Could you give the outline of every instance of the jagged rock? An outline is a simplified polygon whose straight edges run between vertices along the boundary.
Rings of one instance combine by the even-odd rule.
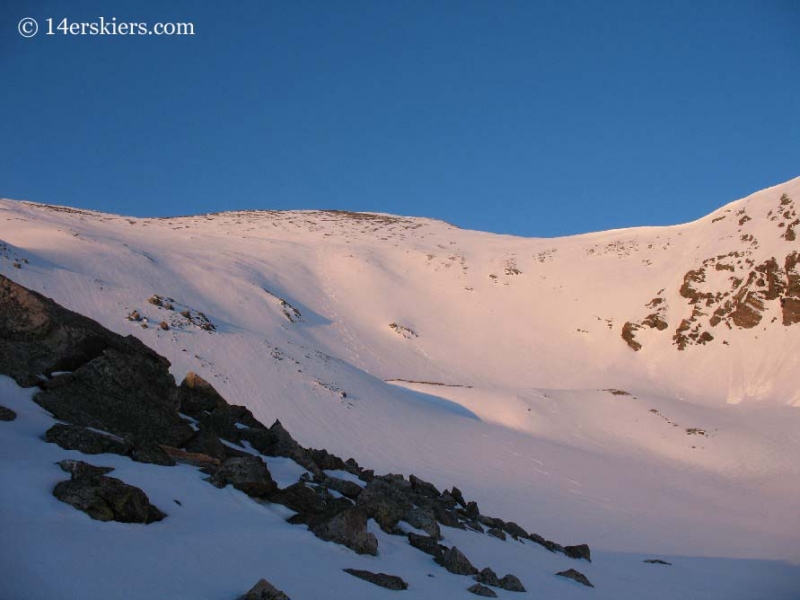
[[[525,592],[526,590],[520,581],[517,577],[511,574],[507,574],[502,578],[500,579],[497,586],[508,591],[519,592]]]
[[[584,559],[591,562],[591,555],[589,546],[586,544],[579,544],[581,545],[565,546],[564,549],[564,554],[570,558],[579,559]]]
[[[563,549],[560,545],[553,542],[544,538],[538,534],[534,533],[530,533],[528,536],[528,539],[542,546],[548,550],[554,552],[563,551]]]
[[[347,469],[346,463],[340,458],[330,453],[324,449],[319,450],[313,449],[307,450],[307,454],[320,470],[341,470],[343,471]]]
[[[131,445],[120,438],[84,428],[79,426],[58,423],[45,432],[45,442],[54,443],[67,450],[76,450],[86,454],[98,454],[109,453],[127,456],[132,449]]]
[[[468,588],[468,591],[478,596],[485,597],[496,598],[498,594],[491,589],[479,583],[477,583],[472,586]]]
[[[486,567],[477,574],[474,579],[480,583],[496,587],[499,587],[500,581],[495,572],[490,568]]]
[[[412,526],[425,532],[436,539],[441,539],[441,531],[433,510],[427,507],[423,507],[415,506],[408,510],[404,515],[403,520]]]
[[[52,494],[61,501],[71,505],[88,514],[91,518],[102,521],[117,521],[127,523],[142,523],[146,524],[162,520],[166,515],[150,503],[149,499],[143,491],[114,478],[105,475],[114,469],[106,467],[97,467],[81,461],[66,460],[59,463],[63,470],[71,473],[71,479],[57,484]]]
[[[256,584],[253,588],[252,588],[243,596],[238,600],[290,600],[290,598],[283,592],[274,587],[274,586],[265,579],[261,579]]]
[[[490,528],[487,533],[504,541],[508,538],[506,538],[506,534],[502,529],[496,528]]]
[[[0,406],[0,421],[11,421],[15,420],[17,416],[14,411],[4,406]]]
[[[466,509],[466,502],[460,489],[454,486],[450,492],[450,494],[456,501],[459,504]]]
[[[354,482],[333,477],[327,477],[323,480],[322,484],[331,489],[343,495],[348,498],[355,500],[359,496],[363,489],[363,488]]]
[[[185,450],[189,452],[204,454],[219,460],[223,461],[230,456],[242,456],[246,453],[236,451],[222,443],[219,437],[210,427],[202,423],[198,426],[198,430],[195,434],[184,446]]]
[[[479,507],[475,501],[471,501],[467,503],[465,510],[467,515],[471,518],[476,519],[480,514]]]
[[[461,551],[457,547],[453,546],[447,550],[441,558],[437,562],[447,570],[452,573],[460,575],[476,575],[478,571]]]
[[[408,536],[410,545],[436,558],[441,558],[447,549],[446,547],[438,543],[438,538],[420,535],[409,531]]]
[[[210,479],[212,484],[221,488],[230,483],[237,489],[251,496],[258,497],[267,497],[277,489],[277,485],[272,478],[266,465],[260,457],[254,456],[247,457],[235,457],[226,459]]]
[[[417,477],[412,474],[409,477],[410,484],[413,491],[418,494],[429,498],[436,499],[440,498],[441,494],[434,485]]]
[[[352,502],[343,498],[336,498],[329,493],[327,489],[321,486],[311,488],[301,481],[281,490],[277,491],[271,495],[270,500],[284,505],[298,513],[288,520],[295,524],[304,523],[312,526],[319,522],[332,517],[338,513],[353,506]]]
[[[524,539],[529,537],[529,534],[520,526],[513,522],[506,522],[502,529],[515,539]]]
[[[312,527],[312,532],[319,538],[344,545],[360,554],[366,554],[377,555],[378,541],[374,534],[367,531],[367,514],[362,508],[352,507],[339,513],[330,519]]]
[[[395,486],[382,479],[376,478],[366,486],[357,499],[357,505],[363,508],[369,517],[374,519],[384,531],[391,532],[395,529],[397,525],[414,506],[404,493]]]
[[[588,587],[595,587],[588,579],[585,575],[574,569],[568,569],[568,570],[556,573],[556,575],[566,578],[571,579],[579,583]]]
[[[375,573],[364,570],[345,568],[344,571],[354,576],[381,587],[392,590],[407,590],[408,584],[399,577],[382,573]]]

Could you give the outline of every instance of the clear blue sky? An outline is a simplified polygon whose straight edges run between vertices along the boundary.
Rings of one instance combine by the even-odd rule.
[[[532,236],[550,236],[635,225],[676,223],[696,219],[725,203],[800,174],[800,3],[794,0],[724,1],[351,0],[297,1],[3,1],[0,12],[0,196],[144,216],[184,214],[232,209],[333,208],[437,217],[463,227]],[[46,20],[97,21],[100,16],[138,22],[193,22],[193,37],[45,35]],[[25,40],[16,29],[23,16],[39,21],[39,35]]]

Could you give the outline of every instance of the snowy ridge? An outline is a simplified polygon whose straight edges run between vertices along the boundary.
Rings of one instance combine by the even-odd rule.
[[[781,301],[792,291],[787,259],[800,245],[790,234],[800,200],[800,178],[728,205],[693,223],[673,227],[620,230],[556,239],[528,239],[467,231],[427,219],[322,211],[246,211],[165,219],[142,219],[0,200],[0,272],[121,334],[133,334],[168,358],[178,380],[192,369],[207,379],[231,402],[246,405],[263,423],[279,418],[301,443],[350,456],[381,471],[403,472],[466,489],[482,505],[544,535],[569,542],[586,541],[602,551],[799,561],[800,523],[794,505],[800,487],[797,462],[800,395],[796,375],[800,360],[800,323],[785,324]],[[756,325],[744,327],[733,306],[711,325],[716,310],[737,297],[761,316]],[[783,287],[777,296],[758,281],[758,268],[774,258]],[[176,318],[183,309],[206,316],[215,329],[207,330]],[[626,322],[635,324],[636,351],[622,337]],[[154,295],[173,300],[179,312],[146,301]],[[674,339],[686,319],[685,345]],[[699,343],[705,331],[714,339]],[[134,310],[142,320],[127,320]]]

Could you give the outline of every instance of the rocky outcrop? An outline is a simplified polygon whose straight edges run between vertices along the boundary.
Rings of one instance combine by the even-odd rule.
[[[403,579],[397,576],[390,575],[383,573],[375,573],[365,570],[345,568],[344,571],[356,577],[369,582],[375,585],[391,590],[406,590],[409,586]]]
[[[590,587],[595,587],[588,579],[585,575],[574,569],[569,569],[567,570],[556,573],[556,575],[562,577],[573,580],[585,586]]]
[[[257,582],[255,586],[248,591],[245,595],[240,597],[239,600],[290,600],[290,598],[283,592],[274,587],[272,584],[265,579],[262,579]]]
[[[4,406],[0,406],[0,421],[6,421],[6,422],[15,420],[17,416],[14,411]]]
[[[586,544],[579,544],[581,545],[565,546],[564,548],[564,552],[568,557],[576,559],[584,559],[591,562],[591,554],[589,546]]]
[[[125,523],[141,523],[146,524],[162,520],[166,515],[150,503],[149,499],[143,491],[114,478],[105,476],[114,469],[106,467],[98,467],[79,461],[65,460],[58,463],[63,469],[71,474],[71,479],[58,483],[52,493],[56,498],[81,510],[94,519],[102,521],[117,521]]]

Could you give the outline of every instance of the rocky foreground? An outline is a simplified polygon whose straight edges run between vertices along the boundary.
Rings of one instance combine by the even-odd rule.
[[[449,572],[474,578],[467,589],[479,596],[496,597],[495,588],[524,593],[524,583],[512,573],[499,577],[490,568],[479,569],[456,547],[443,546],[440,526],[454,527],[507,540],[529,540],[574,559],[592,560],[588,545],[563,546],[523,529],[518,524],[482,514],[475,502],[466,500],[459,488],[441,491],[433,484],[414,477],[395,474],[377,475],[351,459],[344,460],[322,449],[303,448],[277,420],[270,428],[257,421],[246,407],[229,404],[209,383],[191,371],[178,386],[169,371],[170,363],[132,336],[123,337],[0,275],[0,374],[11,376],[21,387],[39,387],[33,400],[61,421],[44,433],[44,441],[89,455],[118,454],[139,462],[168,466],[183,463],[201,468],[210,484],[221,488],[230,485],[258,501],[282,504],[294,512],[288,522],[308,527],[320,539],[340,544],[359,554],[379,554],[378,539],[367,529],[371,518],[387,533],[407,537],[409,545],[431,556],[436,563]],[[164,507],[153,506],[143,491],[108,475],[112,468],[66,459],[58,464],[71,476],[53,489],[54,496],[98,520],[148,524],[169,517]],[[280,489],[261,456],[290,458],[307,470],[296,483]],[[349,574],[387,589],[404,590],[409,586],[397,576],[348,568]],[[263,579],[244,597],[248,600],[288,598]],[[557,574],[585,585],[592,585],[581,572],[571,569]],[[0,406],[0,419],[12,421],[13,412]]]

